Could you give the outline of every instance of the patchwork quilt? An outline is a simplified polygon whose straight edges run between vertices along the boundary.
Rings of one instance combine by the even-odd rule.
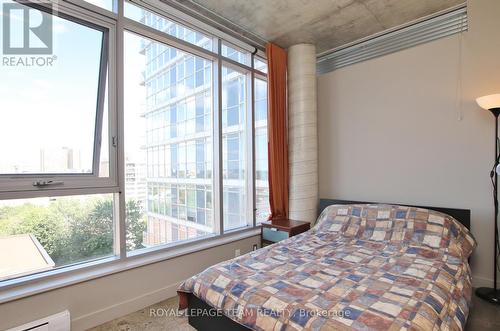
[[[184,282],[178,290],[180,296],[192,293],[228,317],[252,330],[463,330],[468,316],[472,290],[468,259],[476,244],[468,230],[451,216],[437,212],[419,208],[387,205],[336,205],[326,208],[310,231],[237,258],[217,264]]]

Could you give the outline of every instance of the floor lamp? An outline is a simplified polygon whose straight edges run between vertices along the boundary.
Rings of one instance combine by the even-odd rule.
[[[497,287],[498,256],[499,251],[498,224],[498,214],[499,210],[497,193],[498,173],[500,170],[499,158],[500,160],[498,130],[498,120],[500,113],[500,94],[492,94],[494,95],[489,95],[478,98],[476,101],[481,108],[491,111],[495,118],[495,162],[490,175],[493,187],[494,215],[494,288],[482,287],[477,289],[475,294],[479,297],[489,302],[493,303],[500,304],[500,291]]]

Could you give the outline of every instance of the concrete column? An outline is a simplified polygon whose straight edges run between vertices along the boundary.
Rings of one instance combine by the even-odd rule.
[[[288,52],[288,114],[289,174],[290,178],[289,193],[289,218],[311,222],[316,220],[319,200],[318,183],[317,101],[316,78],[316,50],[314,45],[306,44],[300,44],[289,47]]]

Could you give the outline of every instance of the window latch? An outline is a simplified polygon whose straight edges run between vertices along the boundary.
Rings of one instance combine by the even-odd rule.
[[[61,185],[65,183],[62,181],[44,180],[38,180],[33,182],[33,186],[38,187],[45,187],[55,185]]]

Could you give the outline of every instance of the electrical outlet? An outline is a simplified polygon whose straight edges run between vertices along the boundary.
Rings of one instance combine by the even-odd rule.
[[[241,255],[241,250],[240,249],[236,249],[235,252],[235,257],[237,257]]]
[[[256,251],[258,249],[258,245],[256,244],[254,244],[253,247],[253,251]]]

